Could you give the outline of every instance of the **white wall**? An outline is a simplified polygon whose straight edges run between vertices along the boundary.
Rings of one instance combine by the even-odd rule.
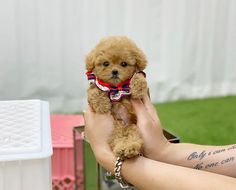
[[[95,0],[0,0],[0,100],[19,99],[31,99],[38,98],[50,101],[52,112],[78,112],[83,110],[86,104],[86,89],[88,84],[85,75],[84,57],[97,42],[101,38],[107,35],[120,34],[129,36],[142,48],[149,60],[149,64],[146,70],[153,102],[167,101],[188,98],[198,98],[222,95],[236,94],[236,0],[230,0]]]

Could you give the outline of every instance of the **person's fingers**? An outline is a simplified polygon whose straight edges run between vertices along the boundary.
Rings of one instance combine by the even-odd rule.
[[[112,122],[113,120],[113,118],[110,112],[104,114],[100,114],[96,113],[93,111],[92,112],[92,108],[88,105],[87,109],[85,110],[87,111],[83,111],[85,126],[86,129],[86,123],[89,123],[87,122],[91,123],[97,120],[105,121],[109,122],[107,121]],[[89,125],[89,127],[92,127],[92,125]]]
[[[81,133],[81,138],[86,141],[88,141],[85,134],[85,131],[84,131],[82,132]]]
[[[90,131],[89,127],[90,128],[93,126],[89,123],[91,123],[91,119],[94,118],[94,114],[95,114],[92,110],[90,106],[88,105],[86,109],[86,110],[83,111],[84,121],[84,132],[82,136],[84,139],[85,141],[85,134],[86,134],[89,129]],[[86,139],[87,141],[89,140],[87,139]]]
[[[131,102],[133,106],[137,116],[138,122],[142,124],[139,126],[144,126],[144,127],[148,125],[150,124],[147,124],[152,122],[152,118],[151,117],[147,111],[147,110],[142,101],[138,99],[131,99]]]
[[[96,112],[92,111],[92,108],[88,105],[85,111],[83,111],[83,113],[85,125],[86,127],[86,123],[91,121],[92,120],[93,122],[94,118],[102,117],[105,117],[105,115],[94,113]]]
[[[83,111],[83,113],[84,117],[88,117],[92,114],[94,114],[94,112],[92,112],[92,110],[90,106],[88,105],[86,109],[86,110]]]
[[[140,99],[131,99],[131,102],[134,108],[137,115],[140,116],[140,119],[144,117],[146,117],[147,113],[148,114],[146,109],[143,103]]]
[[[145,106],[147,110],[152,116],[156,116],[156,112],[157,114],[156,110],[151,102],[150,98],[149,97],[147,93],[143,98],[144,99],[142,99]]]
[[[144,106],[146,107],[147,111],[150,115],[152,119],[156,122],[160,123],[160,120],[159,120],[157,112],[155,108],[151,102],[150,98],[149,98],[148,94],[146,94],[143,99]]]

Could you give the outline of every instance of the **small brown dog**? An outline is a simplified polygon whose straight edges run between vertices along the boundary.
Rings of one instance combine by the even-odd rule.
[[[87,92],[88,94],[88,102],[94,112],[102,114],[110,112],[114,118],[114,129],[108,143],[116,156],[124,159],[134,157],[141,154],[143,142],[137,126],[137,120],[135,112],[130,102],[130,97],[134,99],[141,99],[147,92],[147,85],[145,75],[142,71],[145,69],[147,62],[144,54],[136,45],[133,41],[124,36],[111,36],[101,40],[95,48],[87,55],[86,62],[87,75],[90,82],[90,86]]]

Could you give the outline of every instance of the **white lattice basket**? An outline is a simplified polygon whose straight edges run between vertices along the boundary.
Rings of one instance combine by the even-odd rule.
[[[36,100],[20,100],[18,101],[0,101],[0,190],[51,190],[51,157],[52,153],[51,136],[49,113],[49,106],[47,102]]]

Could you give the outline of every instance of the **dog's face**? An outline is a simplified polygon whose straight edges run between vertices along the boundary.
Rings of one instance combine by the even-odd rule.
[[[135,72],[139,71],[144,69],[146,65],[146,60],[144,55],[140,49],[130,40],[126,37],[114,36],[113,37],[109,37],[102,40],[88,56],[87,55],[86,64],[87,70],[92,70],[97,77],[107,83],[115,84],[120,83],[126,80],[131,78]]]
[[[120,83],[132,77],[133,75],[136,71],[136,62],[134,58],[131,53],[131,52],[120,49],[119,51],[117,48],[112,48],[110,49],[109,49],[97,56],[97,58],[95,62],[95,66],[93,70],[93,71],[97,77],[105,82],[109,83],[114,84]]]

